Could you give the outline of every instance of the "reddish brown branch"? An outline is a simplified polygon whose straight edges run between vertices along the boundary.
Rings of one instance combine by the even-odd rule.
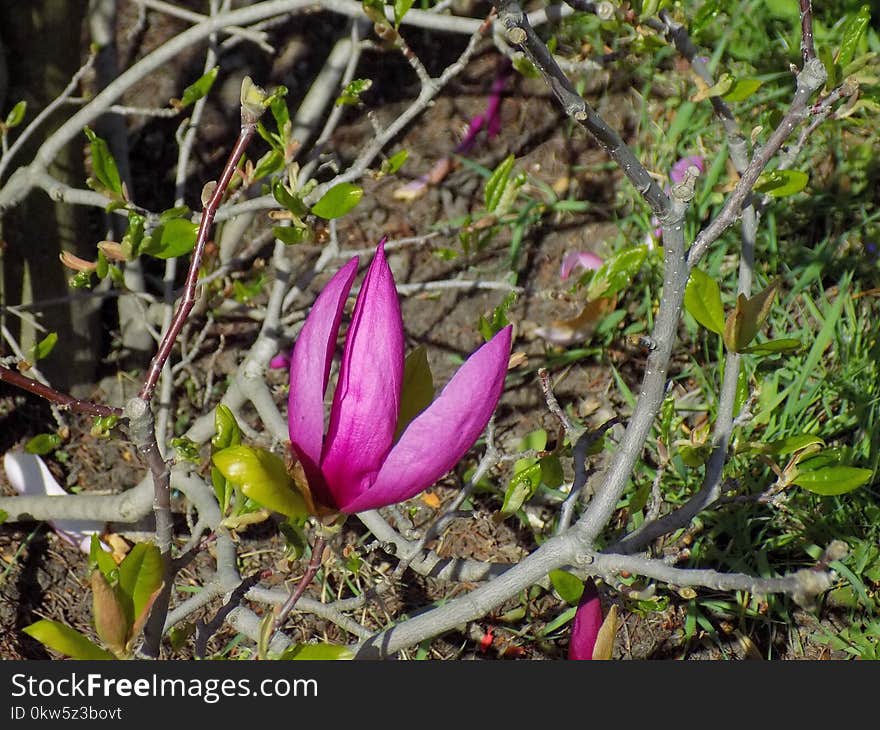
[[[201,261],[216,212],[234,174],[238,163],[256,131],[256,120],[243,124],[237,140],[219,180],[211,196],[203,210],[182,298],[175,313],[170,326],[163,337],[156,354],[150,364],[147,375],[138,395],[140,399],[149,402],[156,388],[160,375],[181,330],[196,301],[196,289]]]
[[[312,550],[312,555],[304,575],[283,605],[279,609],[274,619],[274,623],[273,632],[279,630],[284,621],[296,604],[314,578],[321,564],[324,550],[325,542],[324,538],[319,534],[315,540]]]
[[[60,408],[74,412],[103,417],[112,416],[122,417],[122,409],[111,407],[75,398],[25,376],[16,371],[0,366],[0,381],[7,382],[16,387],[41,397],[50,402],[57,404]]]
[[[801,53],[804,64],[816,57],[813,35],[813,22],[812,15],[811,0],[799,0],[801,25],[802,30],[801,47]]]

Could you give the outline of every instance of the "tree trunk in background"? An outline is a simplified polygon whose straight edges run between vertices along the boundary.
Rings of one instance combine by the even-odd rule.
[[[5,244],[2,261],[3,276],[0,302],[7,305],[48,302],[38,310],[43,327],[58,334],[58,343],[50,356],[38,365],[55,388],[84,393],[95,380],[101,348],[99,317],[100,300],[96,297],[72,298],[67,281],[72,272],[64,268],[59,261],[59,251],[67,250],[92,261],[96,255],[94,231],[90,230],[86,209],[54,202],[42,191],[35,190],[16,208],[7,212],[2,221],[2,234]],[[62,91],[82,61],[82,25],[87,9],[87,0],[35,0],[26,2],[0,2],[0,36],[4,45],[9,79],[4,110],[23,98],[28,104],[25,124]],[[84,187],[83,138],[67,146],[49,168],[50,175],[75,187]],[[39,131],[12,164],[27,164],[39,144],[70,112],[64,108]],[[13,315],[7,315],[4,321],[26,351],[42,334]]]

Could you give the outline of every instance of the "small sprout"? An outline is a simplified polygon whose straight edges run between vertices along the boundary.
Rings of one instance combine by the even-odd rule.
[[[249,76],[245,76],[242,82],[240,99],[241,103],[241,114],[242,124],[255,124],[264,112],[266,107],[267,95],[264,89],[256,85]]]
[[[113,241],[102,241],[98,243],[98,248],[108,260],[122,262],[127,260],[123,247],[120,243]]]
[[[64,266],[74,271],[81,272],[93,272],[96,268],[96,263],[83,259],[68,251],[64,251],[59,254],[59,259]]]
[[[203,187],[201,194],[201,200],[203,207],[206,207],[212,198],[217,187],[217,181],[208,181]]]

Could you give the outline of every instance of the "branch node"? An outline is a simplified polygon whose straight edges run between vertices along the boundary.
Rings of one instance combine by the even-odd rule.
[[[527,34],[525,30],[517,26],[506,28],[506,36],[511,43],[517,45],[523,45],[527,38]]]

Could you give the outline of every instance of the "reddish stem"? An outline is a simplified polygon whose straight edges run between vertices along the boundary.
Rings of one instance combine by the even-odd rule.
[[[196,289],[202,257],[216,212],[234,174],[240,159],[244,153],[256,130],[256,121],[248,123],[243,123],[237,140],[219,180],[210,198],[203,209],[194,249],[192,255],[183,295],[169,327],[163,337],[156,354],[150,364],[147,375],[138,395],[139,399],[150,402],[165,363],[168,359],[179,334],[196,301]]]
[[[291,611],[295,606],[297,602],[313,579],[321,565],[322,558],[325,545],[325,539],[319,535],[316,538],[312,548],[312,555],[304,575],[283,605],[279,609],[275,617],[274,622],[273,632],[278,630]]]
[[[104,417],[111,416],[122,416],[121,409],[98,404],[88,401],[81,400],[56,390],[44,384],[20,374],[19,372],[0,366],[0,381],[6,382],[18,388],[35,394],[50,402],[57,404],[61,408],[75,412]]]
[[[802,31],[801,48],[802,57],[805,64],[811,59],[816,57],[813,35],[813,28],[811,0],[799,0]]]

